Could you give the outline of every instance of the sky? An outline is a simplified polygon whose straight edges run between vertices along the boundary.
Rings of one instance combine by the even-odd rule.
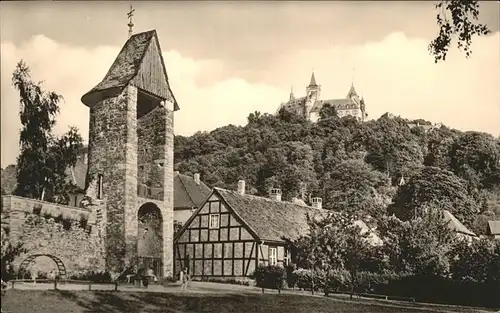
[[[377,118],[387,112],[407,118],[421,118],[462,130],[477,130],[500,136],[500,4],[496,2],[481,3],[480,19],[493,31],[490,36],[473,38],[472,55],[469,59],[454,46],[445,62],[435,64],[427,49],[429,42],[437,35],[436,12],[432,2],[349,2],[335,1],[307,2],[267,1],[232,2],[228,1],[142,2],[0,2],[1,82],[1,167],[14,163],[19,151],[19,95],[10,83],[16,63],[23,59],[30,66],[34,81],[43,81],[44,88],[62,95],[64,99],[55,129],[55,134],[62,134],[71,126],[77,126],[86,142],[88,137],[89,109],[81,103],[80,97],[102,80],[128,36],[127,15],[130,3],[135,9],[133,33],[157,29],[171,86],[181,109],[175,113],[175,135],[190,135],[198,131],[209,131],[228,124],[245,125],[248,114],[255,111],[274,113],[281,103],[288,99],[291,85],[296,97],[303,96],[313,70],[324,99],[345,97],[352,82],[360,95],[364,97],[369,118]]]

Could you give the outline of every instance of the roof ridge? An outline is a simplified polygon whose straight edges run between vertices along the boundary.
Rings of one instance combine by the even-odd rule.
[[[214,189],[225,191],[237,194],[243,197],[248,197],[265,200],[266,201],[279,204],[293,205],[302,208],[304,208],[316,210],[320,212],[330,212],[330,210],[317,208],[309,205],[302,205],[294,203],[290,201],[278,201],[271,199],[267,197],[249,194],[246,193],[242,195],[240,194],[236,191],[223,188],[219,187],[214,187]]]

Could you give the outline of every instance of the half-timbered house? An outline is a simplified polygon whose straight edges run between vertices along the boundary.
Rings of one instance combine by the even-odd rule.
[[[273,189],[269,198],[244,194],[244,181],[240,181],[238,185],[238,191],[215,188],[202,206],[191,216],[178,233],[175,239],[175,271],[178,275],[182,268],[187,267],[192,277],[199,278],[222,278],[229,277],[237,279],[250,276],[259,264],[283,265],[287,263],[291,256],[286,244],[286,239],[295,239],[308,232],[307,214],[313,217],[325,216],[327,211],[320,208],[322,200],[315,198],[312,207],[281,201],[281,190]]]

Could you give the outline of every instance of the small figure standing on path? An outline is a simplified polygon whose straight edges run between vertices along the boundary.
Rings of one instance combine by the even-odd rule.
[[[37,271],[34,269],[32,269],[31,275],[32,281],[33,279],[33,284],[36,284],[37,275]]]
[[[184,268],[181,273],[182,285],[182,289],[184,292],[187,288],[187,285],[190,277],[189,276],[188,269],[186,268]]]
[[[152,269],[150,266],[147,272],[147,276],[152,278],[154,282],[157,282],[157,278],[155,274],[154,273],[153,267]]]

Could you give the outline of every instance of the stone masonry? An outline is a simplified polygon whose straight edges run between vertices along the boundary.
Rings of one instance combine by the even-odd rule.
[[[85,209],[52,203],[10,195],[2,196],[2,229],[9,237],[11,243],[22,242],[25,250],[20,256],[15,258],[13,264],[17,268],[24,259],[33,254],[46,254],[54,256],[62,260],[69,275],[92,271],[104,271],[104,248],[102,239],[95,230],[95,224],[91,221],[92,213]],[[59,216],[72,223],[71,229],[63,229],[62,224],[55,221]],[[47,268],[53,268],[55,264],[50,260],[44,264],[43,260],[37,260],[37,265],[43,264]],[[87,226],[83,228],[79,226],[81,220],[87,220]]]
[[[118,96],[106,99],[94,105],[90,109],[89,153],[87,181],[88,188],[96,193],[99,189],[99,179],[102,179],[101,197],[106,199],[106,210],[105,214],[108,222],[105,231],[106,265],[110,271],[120,272],[126,259],[126,244],[124,236],[126,225],[126,216],[133,214],[137,203],[135,190],[136,180],[135,176],[137,160],[135,152],[137,148],[135,137],[135,102],[137,90],[134,86],[127,86]],[[98,195],[88,195],[99,199]]]
[[[60,258],[74,270],[107,270],[114,276],[139,261],[138,249],[139,231],[138,211],[143,206],[158,208],[161,214],[161,250],[154,264],[161,264],[159,276],[171,276],[173,272],[173,234],[174,224],[173,181],[174,177],[173,166],[173,114],[179,107],[170,87],[156,32],[153,30],[133,35],[127,41],[102,81],[82,97],[82,102],[90,109],[88,154],[84,196],[78,207],[64,206],[11,196],[2,198],[2,228],[10,229],[10,236],[14,241],[19,239],[31,244],[30,253],[48,253]],[[76,223],[84,216],[87,220],[88,228],[61,231],[59,224],[51,222],[30,223],[40,218],[45,219],[50,216],[57,219],[60,215]],[[36,241],[37,236],[41,238],[41,242]]]
[[[157,37],[155,30],[131,36],[102,82],[81,98],[90,109],[88,168],[86,183],[86,204],[99,204],[93,209],[102,209],[106,227],[102,229],[106,253],[106,269],[113,273],[118,273],[139,261],[138,249],[139,229],[138,211],[143,204],[155,205],[162,214],[162,264],[163,276],[172,276],[173,269],[173,112],[179,108],[170,88]]]
[[[169,273],[173,276],[174,264],[174,239],[174,208],[174,184],[173,186],[174,173],[173,169],[174,165],[174,112],[175,108],[173,103],[169,101],[164,101],[163,106],[165,109],[165,141],[164,158],[165,162],[164,169],[164,188],[163,199],[165,206],[165,210],[162,212],[165,220],[170,222],[163,224],[164,250],[163,249],[164,257],[164,273]]]

